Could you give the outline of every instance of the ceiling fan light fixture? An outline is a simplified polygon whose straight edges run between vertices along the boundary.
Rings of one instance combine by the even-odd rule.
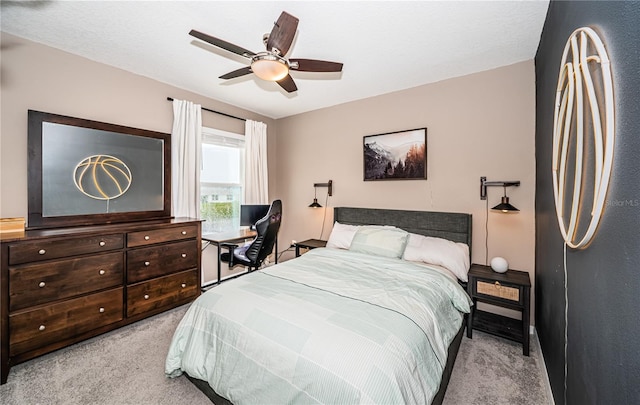
[[[258,54],[252,58],[251,69],[255,75],[264,80],[276,82],[286,77],[289,72],[289,67],[287,61],[272,54]]]

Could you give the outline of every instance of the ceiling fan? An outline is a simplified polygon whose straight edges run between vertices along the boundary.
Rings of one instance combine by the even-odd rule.
[[[263,35],[263,41],[266,47],[266,51],[256,53],[215,37],[193,30],[188,34],[208,43],[246,58],[250,60],[250,65],[225,74],[218,78],[223,79],[230,79],[253,73],[260,78],[264,80],[277,82],[283,89],[290,93],[297,91],[297,86],[290,75],[290,71],[317,72],[342,72],[343,63],[309,59],[289,59],[285,57],[294,39],[299,19],[283,11],[269,34]]]

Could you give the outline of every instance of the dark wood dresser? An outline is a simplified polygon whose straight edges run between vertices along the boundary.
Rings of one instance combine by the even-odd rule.
[[[199,220],[183,218],[109,225],[25,231],[22,236],[3,236],[1,240],[0,305],[0,340],[1,384],[6,383],[11,366],[192,301],[200,294],[201,264],[201,224]]]

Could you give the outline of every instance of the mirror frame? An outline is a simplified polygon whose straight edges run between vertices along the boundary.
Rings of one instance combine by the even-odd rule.
[[[170,134],[66,116],[37,111],[28,110],[28,223],[27,229],[34,229],[53,228],[71,226],[98,225],[136,221],[148,220],[167,219],[171,218],[171,138]],[[163,210],[122,212],[116,213],[71,215],[43,217],[43,191],[42,187],[43,169],[42,159],[43,155],[43,144],[42,131],[44,122],[60,124],[112,132],[129,135],[154,138],[163,140]]]

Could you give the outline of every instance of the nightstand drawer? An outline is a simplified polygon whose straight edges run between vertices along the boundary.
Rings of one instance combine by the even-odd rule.
[[[499,281],[491,282],[482,281],[478,280],[476,286],[476,290],[478,294],[490,296],[508,300],[516,302],[520,302],[520,288],[501,284]]]

